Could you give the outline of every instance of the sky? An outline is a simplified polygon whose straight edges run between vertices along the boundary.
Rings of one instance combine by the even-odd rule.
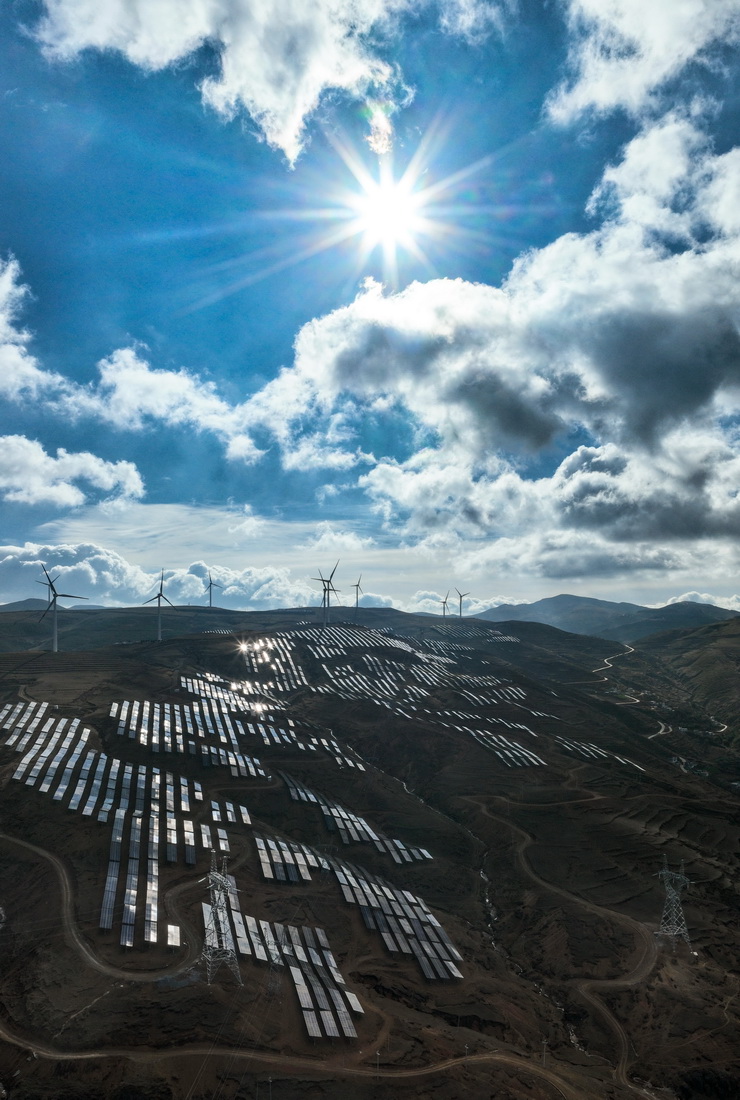
[[[740,609],[740,127],[740,0],[300,0],[7,0],[0,8],[0,495],[0,602],[41,595],[42,562],[65,591],[99,604],[138,604],[154,594],[164,569],[164,591],[174,603],[205,603],[210,575],[220,606],[258,609],[316,604],[331,569],[342,602],[353,603],[359,577],[363,604],[439,613],[446,593],[467,612],[564,593],[652,604],[690,597]]]

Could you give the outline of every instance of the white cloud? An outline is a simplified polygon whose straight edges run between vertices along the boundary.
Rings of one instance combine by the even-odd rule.
[[[730,535],[740,531],[738,440],[732,418],[740,415],[740,295],[736,275],[740,251],[740,229],[731,200],[740,192],[740,159],[733,155],[715,156],[695,121],[674,111],[639,134],[605,173],[590,205],[606,219],[590,234],[570,234],[520,258],[502,288],[443,279],[413,284],[392,295],[370,282],[353,303],[305,325],[296,339],[295,364],[256,396],[249,409],[279,424],[284,448],[299,446],[305,409],[326,420],[342,412],[345,453],[351,453],[352,434],[365,411],[404,408],[427,442],[405,460],[363,455],[369,467],[358,479],[391,525],[408,518],[407,532],[417,537],[441,530],[514,539],[529,530],[599,530],[616,545],[593,553],[594,568],[656,568],[670,557],[618,548],[620,541]],[[552,474],[534,479],[526,473],[529,455],[561,443],[573,430],[593,441],[573,451]]]
[[[92,543],[60,544],[28,543],[22,546],[0,546],[0,599],[9,602],[37,594],[31,587],[34,581],[41,578],[41,563],[61,578],[58,587],[88,598],[94,602],[113,606],[142,604],[159,581],[159,571],[148,572],[113,550]],[[268,567],[237,570],[220,565],[197,561],[186,567],[164,570],[164,592],[173,603],[207,604],[208,574],[222,588],[214,591],[214,604],[229,608],[269,609],[283,607],[315,605],[320,601],[313,587],[306,582],[293,578],[289,569]]]
[[[484,37],[493,29],[500,33],[505,30],[507,16],[514,5],[511,0],[507,0],[503,3],[492,3],[485,0],[448,0],[443,6],[441,18],[442,28],[449,33],[475,41]]]
[[[59,447],[55,457],[47,454],[41,444],[23,436],[0,436],[0,492],[6,501],[32,505],[49,504],[60,507],[79,506],[89,499],[91,489],[110,494],[112,498],[128,499],[141,497],[144,492],[143,482],[134,464],[125,461],[109,462],[87,452],[71,453]],[[83,492],[78,483],[85,481],[90,488]]]
[[[569,63],[573,76],[572,82],[561,87],[550,97],[550,115],[559,122],[568,122],[581,112],[589,109],[603,113],[619,107],[637,115],[655,103],[657,92],[693,62],[711,64],[716,62],[711,53],[713,47],[737,44],[740,39],[740,3],[736,0],[652,0],[566,0],[571,43]]]
[[[29,293],[28,289],[20,281],[20,267],[14,257],[0,261],[0,397],[16,400],[37,398],[41,394],[58,389],[65,384],[62,377],[44,371],[26,348],[31,338],[29,333],[17,327],[17,318]]]
[[[664,602],[668,605],[685,602],[693,602],[711,605],[731,610],[740,612],[740,595],[722,596],[717,596],[707,593],[702,593],[695,591],[690,591],[670,598]],[[662,604],[654,606],[664,606]]]
[[[455,568],[479,577],[484,567],[536,577],[657,575],[674,569],[693,587],[692,571],[707,557],[696,549],[714,539],[717,570],[734,562],[732,542],[740,531],[740,290],[736,274],[740,260],[740,157],[736,150],[716,156],[697,119],[675,110],[641,130],[604,174],[589,207],[602,223],[590,233],[570,233],[519,258],[502,288],[444,279],[412,284],[394,295],[369,282],[353,302],[305,325],[296,337],[294,364],[243,402],[228,402],[211,382],[185,372],[155,370],[136,349],[120,349],[100,363],[100,381],[85,388],[31,372],[42,402],[67,414],[95,416],[122,430],[144,431],[157,422],[212,433],[231,458],[255,462],[261,454],[252,437],[273,439],[286,469],[353,470],[343,481],[363,488],[393,534],[431,560],[455,561]],[[78,480],[134,496],[138,486],[126,465],[59,453],[39,482],[61,502],[80,503]],[[388,415],[405,420],[405,457],[369,453],[360,445],[367,420]],[[361,537],[338,521],[318,533],[310,527],[296,544],[352,556],[368,550]],[[6,341],[24,346],[14,318],[21,297],[17,268],[6,269]],[[255,517],[229,514],[227,547],[256,534]],[[39,491],[18,473],[5,485],[8,493]],[[26,441],[25,460],[27,468],[44,458],[39,445]]]
[[[418,14],[419,7],[438,8],[441,26],[450,33],[476,40],[503,26],[501,12],[511,5],[481,0],[317,0],[311,3],[295,0],[44,0],[45,14],[34,32],[49,57],[68,61],[87,49],[114,50],[145,70],[157,71],[191,56],[207,43],[218,56],[219,72],[200,83],[203,101],[227,119],[247,111],[272,146],[282,150],[291,163],[298,157],[305,140],[305,124],[327,92],[335,89],[359,100],[380,92],[392,108],[395,91],[401,84],[401,74],[383,55],[383,48],[398,31],[402,16]],[[371,130],[371,139],[377,142],[378,126]],[[390,130],[385,126],[385,143],[390,143]],[[401,100],[408,100],[408,89],[402,89]]]
[[[220,72],[201,83],[203,101],[228,118],[245,109],[259,126],[269,142],[293,161],[300,152],[305,119],[315,110],[324,91],[337,88],[355,96],[363,96],[369,88],[389,86],[394,75],[392,67],[378,56],[366,39],[387,29],[393,17],[407,6],[406,0],[326,0],[308,5],[283,0],[97,0],[46,0],[46,15],[35,31],[49,56],[68,60],[87,48],[119,50],[135,65],[156,71],[189,56],[207,42],[218,54]]]
[[[339,554],[358,553],[374,545],[374,540],[368,536],[362,536],[349,529],[337,529],[334,524],[325,521],[317,524],[314,534],[305,544],[306,549],[320,553]]]

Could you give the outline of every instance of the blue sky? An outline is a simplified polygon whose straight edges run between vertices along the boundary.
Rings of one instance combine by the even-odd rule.
[[[737,607],[740,373],[739,0],[497,2],[467,0],[323,0],[311,6],[278,0],[20,0],[0,12],[0,124],[5,155],[0,173],[0,490],[3,502],[0,601],[33,595],[41,561],[64,576],[64,587],[101,603],[137,602],[150,594],[161,567],[174,602],[202,602],[209,571],[223,586],[219,601],[231,607],[277,607],[317,600],[316,572],[341,560],[336,582],[347,597],[361,572],[366,603],[434,610],[448,589],[471,590],[467,609],[567,592],[652,603],[690,594]]]

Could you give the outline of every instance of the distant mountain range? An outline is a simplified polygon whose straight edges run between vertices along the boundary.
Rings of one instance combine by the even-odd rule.
[[[546,624],[572,633],[583,634],[630,643],[638,639],[667,630],[692,629],[738,617],[738,613],[712,605],[686,601],[670,604],[660,608],[650,608],[625,602],[614,602],[565,594],[542,599],[529,604],[501,605],[481,613],[476,617],[494,622],[525,621]]]

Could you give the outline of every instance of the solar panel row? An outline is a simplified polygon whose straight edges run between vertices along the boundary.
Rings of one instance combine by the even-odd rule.
[[[377,850],[385,854],[390,854],[396,863],[408,862],[433,858],[426,849],[403,845],[403,841],[389,838],[369,825],[365,819],[348,810],[339,803],[306,786],[287,773],[282,771],[278,773],[283,779],[288,787],[292,800],[316,804],[322,811],[326,827],[331,832],[337,832],[343,844],[348,845],[352,842],[366,842],[373,843]]]

